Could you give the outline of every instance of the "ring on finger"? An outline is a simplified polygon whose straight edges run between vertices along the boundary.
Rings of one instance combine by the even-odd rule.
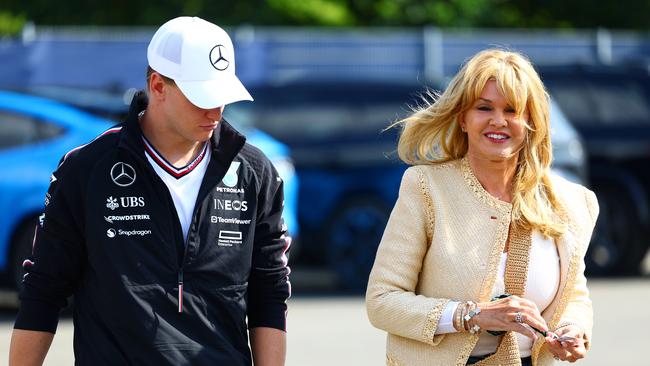
[[[521,312],[516,312],[515,315],[515,320],[517,323],[521,323],[523,322],[523,318]]]

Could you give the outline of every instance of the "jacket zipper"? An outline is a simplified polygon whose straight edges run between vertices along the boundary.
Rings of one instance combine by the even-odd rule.
[[[178,274],[178,313],[182,313],[183,311],[183,267],[181,267]]]
[[[179,269],[177,277],[178,279],[178,313],[183,313],[183,270],[185,258],[187,250],[188,241],[186,237],[184,241],[184,248],[182,257],[179,262]],[[133,150],[130,146],[126,149],[141,163],[143,169],[149,169],[154,181],[158,178],[158,183],[168,190],[168,189],[164,183],[157,175],[157,174],[149,164],[147,160],[138,154],[137,150]],[[174,202],[169,193],[166,194],[167,204],[170,207],[171,215],[176,218],[176,229],[182,231],[182,230]],[[182,234],[180,236],[182,239]]]
[[[183,313],[183,305],[184,283],[184,269],[185,259],[187,256],[188,247],[189,243],[189,231],[188,234],[188,238],[185,238],[184,243],[184,248],[182,257],[180,263],[178,274],[178,313]],[[193,226],[191,222],[190,227]],[[175,213],[175,208],[174,211]]]
[[[197,220],[198,212],[200,208],[200,202],[202,203],[203,199],[198,199],[201,197],[197,197],[197,200],[195,204],[194,211],[192,216],[192,220],[189,227],[187,236],[184,241],[184,248],[182,257],[180,263],[178,275],[178,313],[182,313],[183,309],[184,279],[184,266],[187,255],[189,244],[189,238],[190,232],[192,228],[195,224]],[[174,205],[174,213],[176,213]],[[173,199],[172,204],[173,206]]]

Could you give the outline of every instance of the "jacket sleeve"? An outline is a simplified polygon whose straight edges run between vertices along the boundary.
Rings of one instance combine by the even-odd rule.
[[[23,263],[25,274],[20,295],[21,303],[14,328],[55,333],[57,327],[60,311],[67,303],[66,299],[73,294],[83,269],[83,261],[85,248],[82,238],[82,217],[80,193],[78,181],[71,175],[69,170],[61,166],[51,177],[51,182],[46,198],[46,209],[39,219],[35,235],[32,253]]]
[[[577,273],[577,277],[567,306],[558,324],[560,326],[571,323],[579,326],[585,331],[585,346],[587,349],[590,347],[593,323],[593,311],[586,278],[584,274],[585,267],[584,258],[586,251],[586,246],[581,254],[580,263]],[[595,194],[591,191],[584,189],[586,205],[590,215],[589,227],[582,229],[587,230],[586,241],[588,242],[596,222],[599,211],[598,203]]]
[[[445,335],[434,335],[444,309],[450,300],[446,299],[425,297],[416,293],[420,270],[431,239],[427,229],[434,220],[426,205],[431,203],[425,183],[425,176],[415,167],[411,167],[405,172],[401,185],[399,195],[382,238],[370,276],[366,296],[367,311],[369,319],[374,326],[389,333],[423,342],[432,345],[437,345]]]
[[[290,295],[290,289],[288,259],[288,252],[291,241],[282,217],[284,202],[283,183],[277,172],[268,160],[260,180],[262,181],[259,197],[259,201],[255,231],[252,265],[249,281],[248,292],[248,328],[263,327],[269,327],[285,331],[287,306],[286,302]]]

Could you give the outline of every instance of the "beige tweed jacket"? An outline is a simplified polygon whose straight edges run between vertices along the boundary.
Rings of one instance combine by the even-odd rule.
[[[404,174],[398,198],[384,233],[369,280],[366,299],[368,317],[374,326],[387,332],[387,364],[393,366],[464,365],[479,337],[468,333],[453,333],[434,336],[439,319],[446,304],[451,300],[483,302],[489,301],[496,276],[500,257],[506,242],[511,215],[511,205],[496,199],[485,191],[472,172],[466,159],[436,165],[411,166]],[[592,325],[592,308],[584,274],[584,257],[598,213],[598,205],[595,195],[587,189],[558,177],[553,177],[554,187],[567,212],[568,230],[560,239],[556,240],[561,268],[559,289],[553,301],[542,313],[551,330],[567,322],[576,323],[586,331],[587,348],[591,339]],[[541,336],[533,346],[532,355],[533,365],[552,365],[554,361]]]

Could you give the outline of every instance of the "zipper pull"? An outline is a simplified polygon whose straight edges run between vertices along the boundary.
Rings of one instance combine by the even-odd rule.
[[[182,269],[181,269],[178,274],[178,313],[182,313],[183,309],[183,273]]]

